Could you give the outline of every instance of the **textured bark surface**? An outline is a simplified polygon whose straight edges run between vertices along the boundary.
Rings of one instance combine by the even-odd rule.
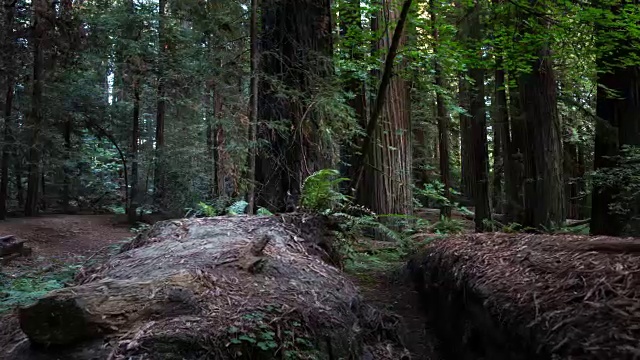
[[[124,246],[122,252],[103,264],[80,273],[76,286],[54,291],[33,305],[19,310],[20,325],[33,345],[58,345],[33,352],[27,345],[17,348],[13,358],[30,359],[99,359],[128,358],[171,359],[279,359],[292,335],[309,342],[306,346],[295,345],[300,356],[321,359],[362,358],[369,340],[382,339],[395,331],[380,321],[386,316],[363,304],[355,286],[336,268],[320,259],[331,260],[332,250],[331,224],[324,218],[293,214],[280,217],[230,217],[176,220],[158,223],[149,231]],[[261,350],[260,334],[268,330],[275,345]],[[236,342],[244,334],[257,338],[255,342]],[[374,327],[380,326],[391,333],[384,335]]]
[[[530,72],[521,75],[519,85],[521,106],[525,119],[525,126],[526,146],[524,155],[525,185],[525,214],[524,225],[536,228],[544,228],[549,229],[562,225],[565,220],[564,179],[562,162],[563,158],[561,136],[561,129],[557,106],[557,87],[552,64],[551,54],[548,43],[544,42],[531,49],[537,58],[530,65]],[[522,14],[529,21],[534,21],[541,27],[547,27],[546,20]],[[536,32],[535,28],[528,31]]]
[[[400,75],[394,75],[390,80],[386,97],[378,123],[372,137],[372,142],[365,160],[363,178],[358,187],[358,197],[359,203],[380,214],[412,214],[412,172],[411,168],[412,160],[411,131],[409,100],[409,93],[407,83]],[[376,45],[378,49],[387,49],[391,47],[394,28],[381,22],[382,18],[394,23],[399,20],[400,8],[390,1],[384,1],[381,12],[374,20],[372,25],[374,29],[386,29],[381,39]],[[395,74],[401,73],[404,64],[396,64],[394,70]],[[407,38],[403,34],[398,48],[402,47]]]
[[[288,191],[295,196],[299,194],[303,180],[314,171],[332,166],[333,154],[327,143],[323,144],[319,129],[320,117],[313,105],[320,84],[332,74],[331,60],[332,52],[332,14],[329,0],[264,0],[262,4],[262,23],[259,95],[258,110],[259,114],[258,139],[269,144],[258,151],[256,162],[257,204],[276,211],[286,210],[285,198]]]
[[[473,175],[475,183],[473,185],[475,189],[474,194],[475,215],[474,218],[476,231],[485,231],[488,227],[486,222],[491,220],[490,198],[489,191],[489,162],[487,138],[487,128],[485,98],[485,69],[479,67],[469,69],[469,76],[474,82],[471,88],[470,112],[472,117],[470,126],[471,132],[470,142],[472,147],[471,152]],[[482,32],[480,20],[480,8],[477,4],[470,17],[469,26],[470,27],[469,38],[480,43]],[[479,63],[480,59],[474,60]]]

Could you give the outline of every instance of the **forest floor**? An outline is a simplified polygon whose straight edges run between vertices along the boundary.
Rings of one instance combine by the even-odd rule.
[[[15,306],[32,300],[71,281],[73,275],[81,265],[87,265],[91,262],[98,261],[116,250],[120,244],[135,235],[121,218],[111,215],[51,215],[34,218],[24,218],[12,219],[0,223],[0,236],[13,235],[26,241],[25,246],[33,248],[33,255],[27,258],[19,258],[0,268],[0,322],[11,326],[0,330],[0,345],[9,345],[24,341],[25,337],[19,330],[15,319],[8,310]],[[402,271],[406,263],[394,249],[383,249],[371,254],[359,254],[347,267],[346,271],[359,287],[366,302],[378,308],[390,311],[400,316],[404,326],[404,344],[412,354],[411,360],[437,360],[434,337],[427,327],[427,321],[418,296],[412,285],[407,282]]]
[[[360,289],[365,302],[379,309],[390,311],[400,316],[404,328],[403,337],[404,346],[410,351],[412,360],[436,360],[440,359],[437,352],[435,335],[429,327],[425,311],[420,301],[418,293],[410,282],[406,270],[406,261],[394,249],[388,249],[368,254],[360,253],[351,261],[347,265],[345,270]]]

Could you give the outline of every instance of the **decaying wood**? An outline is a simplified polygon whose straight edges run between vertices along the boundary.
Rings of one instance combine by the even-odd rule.
[[[0,257],[5,257],[6,255],[17,254],[22,254],[24,247],[24,241],[22,240],[16,239],[14,235],[10,235],[8,236],[3,236],[0,240]]]
[[[54,291],[34,304],[19,311],[20,326],[32,344],[62,347],[74,352],[74,358],[85,359],[84,355],[106,350],[111,358],[150,358],[164,359],[179,353],[181,358],[202,358],[213,351],[216,359],[236,359],[238,349],[231,340],[237,338],[236,330],[251,332],[255,328],[268,326],[280,344],[288,340],[278,338],[290,330],[311,340],[323,358],[359,358],[364,340],[361,328],[385,328],[369,322],[383,318],[361,303],[355,286],[336,268],[327,264],[306,250],[316,247],[330,248],[328,233],[323,226],[324,220],[300,215],[286,217],[230,217],[176,220],[158,223],[147,233],[138,237],[123,247],[123,251],[103,265],[82,271],[75,286]]]

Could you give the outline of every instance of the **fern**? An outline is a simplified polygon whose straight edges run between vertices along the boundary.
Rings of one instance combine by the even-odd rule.
[[[244,214],[249,204],[245,200],[241,200],[234,203],[230,206],[227,209],[227,214],[231,215],[235,215]]]
[[[349,179],[340,177],[339,171],[332,169],[324,169],[316,172],[307,177],[303,184],[300,202],[301,207],[305,209],[327,214],[337,208],[343,206],[349,201],[349,197],[339,192],[338,189],[341,182]]]

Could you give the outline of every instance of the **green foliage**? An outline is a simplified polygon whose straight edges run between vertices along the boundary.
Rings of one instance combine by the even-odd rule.
[[[227,214],[231,215],[235,215],[244,214],[246,211],[249,204],[245,200],[241,200],[234,203],[230,206],[227,209]]]
[[[203,202],[199,202],[197,208],[198,212],[206,217],[214,217],[218,215],[218,211],[215,206],[210,205]]]
[[[604,190],[613,191],[613,200],[608,210],[611,212],[628,219],[632,212],[631,210],[637,207],[637,202],[640,197],[640,147],[636,146],[624,146],[621,150],[619,155],[614,157],[609,157],[609,160],[617,166],[602,168],[594,173],[593,178],[594,185]]]
[[[49,292],[58,289],[63,288],[67,283],[71,282],[76,272],[80,265],[67,265],[55,269],[45,273],[41,273],[34,271],[29,273],[23,274],[18,278],[11,278],[0,273],[0,313],[6,312],[18,306],[25,306],[32,303]]]
[[[239,351],[249,356],[261,358],[268,356],[273,357],[278,353],[282,354],[284,359],[301,359],[310,358],[315,352],[315,345],[312,337],[300,322],[284,317],[281,309],[275,306],[267,305],[265,308],[268,312],[257,311],[243,315],[235,324],[227,328],[226,333],[228,340],[226,347],[235,352]]]
[[[259,207],[256,213],[257,215],[262,216],[270,216],[274,214],[269,211],[269,210],[263,207]]]
[[[460,234],[465,230],[464,225],[460,220],[447,218],[442,216],[439,221],[433,225],[433,229],[434,233],[439,234]]]
[[[438,180],[433,180],[432,182],[426,183],[422,189],[416,188],[415,191],[417,195],[422,196],[433,201],[437,205],[440,207],[449,207],[457,210],[466,215],[473,215],[473,212],[470,211],[465,207],[456,202],[453,202],[445,196],[445,188],[443,183]],[[449,191],[451,195],[461,195],[458,191],[452,188],[451,187]]]
[[[336,209],[345,205],[349,200],[348,196],[342,194],[339,190],[339,184],[349,179],[341,177],[339,171],[331,169],[324,169],[316,172],[307,177],[303,184],[300,202],[302,208],[323,213],[328,213]]]

